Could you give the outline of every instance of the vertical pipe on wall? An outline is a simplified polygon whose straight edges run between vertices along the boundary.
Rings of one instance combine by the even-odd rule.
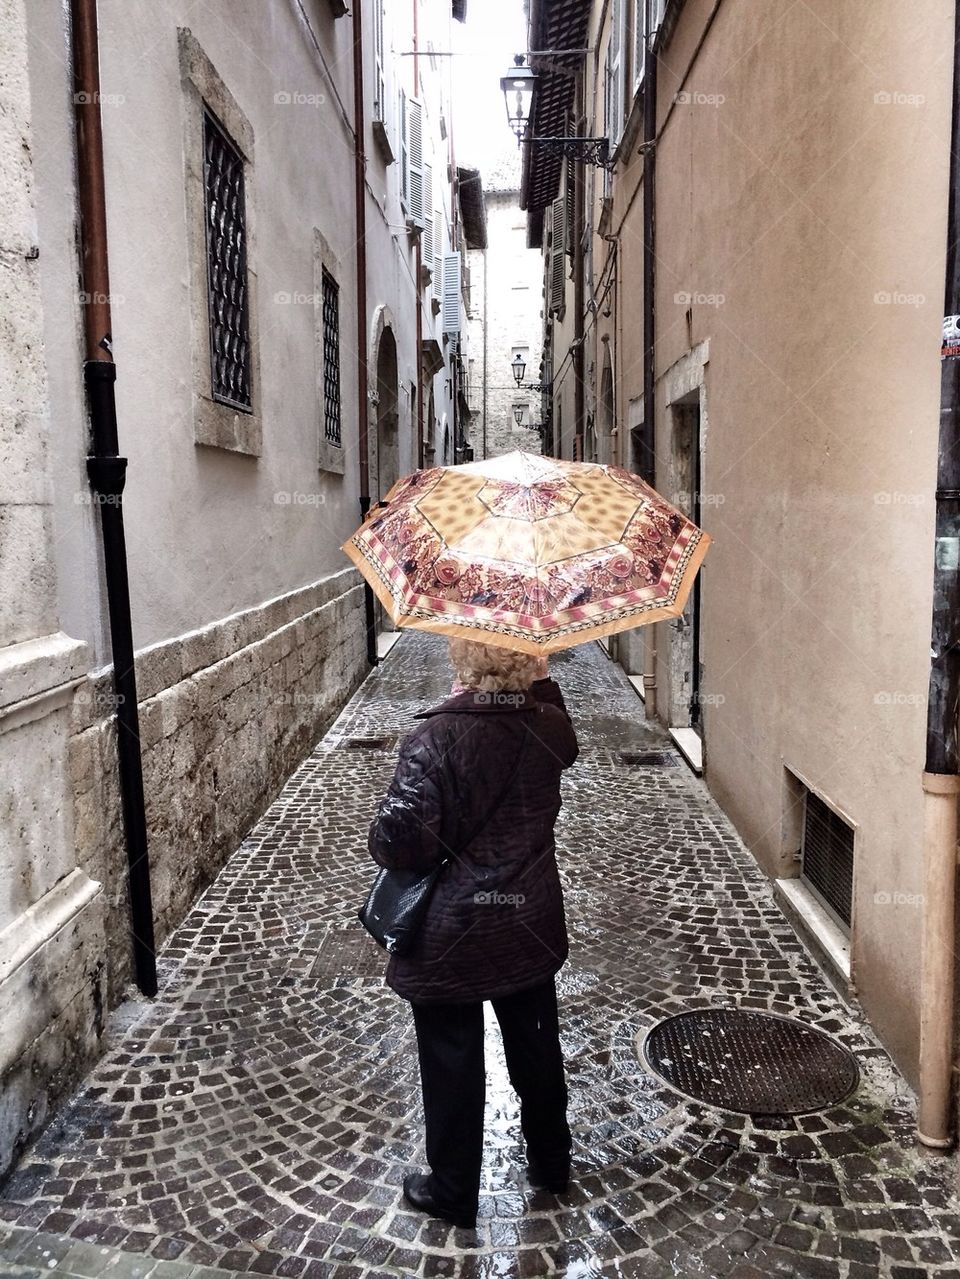
[[[574,246],[573,258],[574,270],[574,314],[575,326],[573,368],[575,397],[574,414],[574,455],[584,460],[586,415],[584,378],[585,374],[585,342],[584,313],[585,301],[584,232],[586,214],[585,201],[585,184],[582,166],[567,163],[567,181],[572,180],[574,192],[574,225],[571,229]],[[581,134],[584,121],[584,75],[577,77],[575,117],[576,121],[575,134]],[[576,440],[578,436],[580,441],[578,450]],[[562,456],[562,446],[557,455]]]
[[[415,296],[416,318],[415,328],[418,374],[416,455],[418,469],[424,466],[424,425],[423,414],[424,366],[422,350],[423,332],[421,272],[422,268],[422,233],[416,236],[415,251]],[[413,57],[414,97],[419,97],[418,10],[418,0],[413,0]],[[426,215],[432,217],[431,210],[425,210]]]
[[[655,487],[656,479],[655,380],[655,182],[657,115],[657,64],[651,33],[653,0],[645,0],[642,10],[644,15],[643,133],[643,191],[642,214],[643,236],[643,420],[640,435],[638,470],[642,477]],[[657,716],[657,626],[650,626],[643,649],[643,673],[645,716],[651,719]]]
[[[482,419],[482,436],[483,458],[487,459],[487,427],[488,405],[488,249],[483,249],[483,382]]]
[[[134,972],[139,991],[151,998],[157,991],[153,913],[139,728],[138,701],[122,502],[127,460],[119,454],[115,393],[116,369],[112,356],[111,315],[100,89],[97,0],[71,0],[71,20],[78,191],[80,219],[79,241],[84,308],[85,351],[84,376],[90,420],[91,448],[86,465],[95,503],[99,505],[116,703],[116,731],[119,781],[128,866]]]
[[[366,245],[365,140],[362,27],[362,0],[357,0],[352,9],[353,31],[353,73],[355,149],[355,181],[357,336],[357,362],[359,498],[361,517],[365,518],[370,508],[370,483],[368,438],[369,424]],[[373,666],[378,662],[374,596],[371,587],[364,582],[365,618],[368,662]]]
[[[655,484],[656,437],[655,428],[655,191],[657,108],[657,59],[654,53],[651,33],[653,0],[646,0],[644,7],[645,19],[643,95],[643,198],[642,209],[643,231],[643,390],[644,401],[639,468],[641,476],[651,484]]]
[[[933,606],[925,768],[922,780],[924,795],[924,870],[920,1036],[920,1094],[918,1137],[924,1145],[942,1149],[952,1145],[952,1113],[954,1085],[954,1004],[956,928],[955,907],[957,847],[957,796],[960,789],[960,744],[958,740],[958,709],[960,705],[960,351],[944,342],[942,357],[936,507]],[[956,151],[960,141],[960,8],[955,11],[953,97],[944,315],[952,318],[960,314],[960,256],[956,240],[960,229],[960,175]]]

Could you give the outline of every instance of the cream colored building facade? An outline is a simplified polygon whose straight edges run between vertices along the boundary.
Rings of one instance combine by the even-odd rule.
[[[428,50],[449,47],[450,24],[466,6],[363,0],[354,18],[335,0],[152,6],[101,0],[99,7],[101,106],[119,436],[128,465],[124,507],[156,943],[168,936],[368,670],[363,586],[339,548],[360,519],[360,407],[366,399],[371,499],[435,451],[453,461],[463,344],[459,222],[448,65]],[[0,23],[4,71],[0,147],[5,193],[0,214],[4,255],[0,377],[4,466],[0,490],[0,878],[0,1173],[98,1052],[106,1014],[131,978],[129,907],[99,517],[87,480],[88,426],[83,380],[83,294],[78,291],[78,196],[68,7],[4,0]],[[207,182],[218,155],[243,183],[248,400],[239,407],[218,392],[211,356]],[[367,279],[358,280],[353,22],[362,21]],[[358,335],[358,291],[366,298],[366,341]]]
[[[526,385],[540,383],[543,330],[543,288],[541,259],[527,244],[526,218],[519,206],[520,176],[520,151],[511,149],[501,162],[484,175],[487,236],[487,248],[469,251],[470,299],[468,330],[470,336],[472,435],[475,458],[494,457],[517,449],[538,454],[541,448],[542,396]],[[526,367],[522,386],[517,385],[510,366],[519,353]]]
[[[543,247],[548,297],[545,346],[556,372],[551,444],[557,455],[612,462],[639,470],[653,441],[656,488],[698,518],[714,541],[683,622],[661,623],[619,639],[613,652],[645,686],[647,712],[672,728],[766,872],[777,881],[783,907],[841,988],[856,992],[886,1046],[912,1081],[918,1078],[923,902],[923,774],[933,577],[933,551],[952,82],[953,5],[937,3],[911,11],[908,34],[893,0],[763,7],[748,0],[605,0],[559,10],[532,0],[532,49],[584,48],[563,116],[535,118],[535,132],[610,137],[615,168],[556,163],[532,146],[523,191],[532,242]],[[654,328],[644,333],[644,151],[654,144]],[[658,63],[654,134],[644,134],[644,24]],[[585,254],[556,272],[553,242],[583,227]],[[653,347],[653,403],[643,403],[646,347]],[[577,403],[577,351],[582,348],[583,394]]]

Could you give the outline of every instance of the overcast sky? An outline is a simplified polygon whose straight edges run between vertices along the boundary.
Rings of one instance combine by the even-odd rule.
[[[466,24],[454,23],[454,47],[460,55],[452,59],[456,157],[459,164],[480,168],[482,174],[501,167],[508,157],[520,155],[517,145],[507,125],[505,102],[498,82],[511,65],[515,54],[526,52],[526,24],[523,0],[468,0]]]

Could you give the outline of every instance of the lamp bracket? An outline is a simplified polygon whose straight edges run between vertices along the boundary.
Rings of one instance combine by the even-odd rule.
[[[611,171],[615,166],[615,162],[609,153],[609,140],[605,137],[590,137],[568,136],[566,137],[523,137],[521,142],[542,147],[550,154],[559,155],[579,163],[589,164]]]

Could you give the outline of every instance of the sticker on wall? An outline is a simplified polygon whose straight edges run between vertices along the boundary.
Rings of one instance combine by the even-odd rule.
[[[944,316],[943,325],[943,332],[941,358],[955,358],[960,357],[960,315]]]

